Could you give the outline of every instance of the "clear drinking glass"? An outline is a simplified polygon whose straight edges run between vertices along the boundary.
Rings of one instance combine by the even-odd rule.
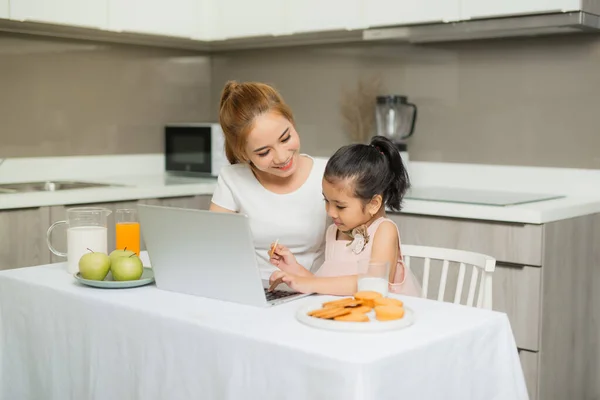
[[[137,209],[118,209],[115,214],[116,224],[115,223],[116,229],[115,233],[116,237],[116,249],[121,250],[125,249],[135,252],[139,257],[140,249],[140,225],[137,216]]]
[[[389,273],[389,261],[379,262],[368,260],[358,260],[358,275],[357,277],[358,291],[373,291],[381,293],[384,297],[388,295]]]

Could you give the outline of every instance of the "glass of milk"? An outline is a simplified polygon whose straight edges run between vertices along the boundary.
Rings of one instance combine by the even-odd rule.
[[[384,297],[388,295],[389,271],[389,261],[382,262],[370,261],[372,260],[358,260],[358,275],[357,277],[358,291],[373,291],[381,293]]]
[[[67,209],[67,219],[53,223],[49,228],[47,232],[47,243],[48,247],[55,255],[67,258],[67,273],[74,274],[79,271],[79,261],[82,256],[90,251],[107,253],[107,218],[111,213],[109,209],[98,207],[79,207]],[[59,225],[67,225],[67,253],[61,252],[54,248],[51,242],[52,231]]]

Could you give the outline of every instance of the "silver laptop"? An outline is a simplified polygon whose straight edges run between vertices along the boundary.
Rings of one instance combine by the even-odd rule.
[[[281,285],[271,292],[267,290],[269,282],[261,278],[248,219],[244,214],[226,213],[138,204],[138,211],[141,229],[154,273],[157,287],[165,290],[257,306],[271,306],[306,296],[308,295],[294,292],[285,285]]]

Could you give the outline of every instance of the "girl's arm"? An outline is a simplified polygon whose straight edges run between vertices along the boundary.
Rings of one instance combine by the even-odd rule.
[[[399,240],[397,227],[392,221],[383,221],[376,230],[373,240],[372,252],[371,257],[371,261],[376,262],[389,262],[390,269],[389,272],[389,282],[393,282],[396,272],[398,258]]]
[[[289,249],[285,246],[280,244],[272,243],[271,246],[271,250],[269,250],[270,262],[279,269],[290,274],[305,277],[311,277],[314,275],[310,271],[298,263],[295,257]]]
[[[278,279],[280,279],[294,290],[303,293],[315,293],[343,296],[355,294],[357,290],[357,276],[353,275],[334,277],[328,277],[302,276],[295,275],[281,271],[275,271],[270,278],[270,283],[274,282]]]
[[[271,283],[279,278],[294,290],[305,293],[314,293],[345,296],[354,294],[357,290],[357,275],[353,275],[334,277],[319,277],[304,275],[301,276],[281,271],[276,271],[271,278]],[[398,256],[398,250],[399,242],[397,227],[392,222],[384,221],[378,227],[373,239],[373,244],[371,257],[371,261],[376,262],[389,262],[390,266],[389,280],[392,281],[395,275]]]

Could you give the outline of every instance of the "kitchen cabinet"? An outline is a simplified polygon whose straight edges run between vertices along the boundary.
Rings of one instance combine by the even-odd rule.
[[[529,396],[529,400],[538,400],[538,379],[539,364],[538,366],[539,357],[538,353],[528,351],[524,350],[519,350],[519,358],[521,363],[526,384]]]
[[[108,24],[107,12],[108,4],[108,0],[55,0],[51,1],[45,0],[10,0],[10,19],[24,21],[32,21],[56,24],[60,24],[102,29],[106,29]]]
[[[446,21],[457,21],[460,17],[460,0],[370,0],[364,2],[366,18],[366,22],[369,27],[374,27],[437,22]]]
[[[194,37],[203,38],[201,19],[204,11],[203,6],[205,2],[201,0],[108,0],[108,24],[110,30],[119,31],[125,31],[158,35],[190,38]]]
[[[590,321],[595,313],[594,294],[600,285],[597,270],[600,265],[600,256],[595,249],[600,233],[600,214],[569,219],[538,225],[510,223],[391,213],[390,217],[399,225],[402,243],[455,248],[487,254],[497,259],[496,270],[493,275],[493,309],[507,313],[513,331],[532,399],[559,400],[570,398],[595,398],[600,390],[595,378],[596,369],[588,366],[598,364],[600,349],[596,340],[597,328]],[[428,298],[435,298],[441,267],[432,262]],[[419,265],[411,261],[411,269],[420,277]],[[456,281],[456,274],[449,272],[448,285]]]
[[[461,19],[467,19],[527,14],[557,12],[581,10],[582,6],[580,0],[507,0],[503,1],[491,0],[461,0]]]
[[[215,12],[218,23],[217,36],[224,39],[230,39],[259,36],[280,35],[290,31],[285,25],[285,16],[286,2],[281,0],[258,0],[250,1],[228,0],[219,0]],[[313,11],[318,14],[318,9]]]
[[[0,18],[9,18],[9,0],[0,0]]]
[[[318,0],[288,0],[286,10],[286,27],[293,33],[317,32],[322,31],[366,28],[366,21],[363,5],[366,3],[362,0],[330,0],[325,2]]]
[[[50,263],[49,251],[46,244],[46,232],[49,226],[49,217],[46,208],[42,207],[40,208],[34,208],[11,210],[0,210],[0,270],[5,269],[24,267]]]
[[[140,203],[152,205],[158,205],[168,207],[188,208],[193,209],[207,210],[209,209],[212,196],[210,195],[201,195],[197,196],[193,196],[177,197],[166,198],[146,199],[140,200]]]

